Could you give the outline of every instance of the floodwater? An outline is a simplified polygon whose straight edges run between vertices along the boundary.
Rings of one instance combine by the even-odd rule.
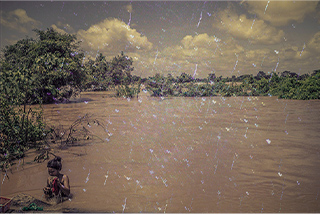
[[[129,99],[108,97],[106,92],[88,92],[82,94],[78,101],[73,103],[45,105],[44,110],[47,122],[57,125],[69,125],[79,117],[87,113],[103,122],[105,130],[88,123],[88,129],[98,136],[88,140],[88,145],[71,147],[67,149],[53,151],[64,159],[62,172],[69,176],[71,185],[72,199],[61,204],[63,208],[76,208],[86,212],[183,212],[285,212],[320,212],[320,131],[320,100],[309,101],[281,100],[274,97],[245,97],[169,98],[153,98],[142,92],[139,98]],[[13,196],[21,192],[43,199],[42,187],[45,186],[47,174],[46,163],[23,164],[19,163],[8,174],[10,179],[1,176],[1,195]]]

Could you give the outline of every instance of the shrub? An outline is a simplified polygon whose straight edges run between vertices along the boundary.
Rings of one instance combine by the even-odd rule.
[[[23,157],[25,151],[31,148],[38,148],[42,145],[41,141],[44,140],[49,132],[46,128],[45,124],[42,121],[42,111],[36,111],[30,108],[26,113],[26,109],[16,109],[2,96],[0,96],[0,102],[1,106],[0,111],[0,140],[1,144],[0,151],[0,168],[4,170],[10,167],[13,160],[18,159]]]

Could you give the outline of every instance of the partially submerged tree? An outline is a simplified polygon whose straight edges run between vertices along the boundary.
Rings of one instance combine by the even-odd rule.
[[[90,88],[94,90],[107,90],[107,88],[111,85],[113,85],[111,75],[109,63],[110,65],[110,63],[106,61],[106,57],[101,54],[103,53],[101,53],[96,56],[95,60],[91,60],[86,64],[86,68],[88,76],[85,86],[85,88]]]
[[[0,63],[0,139],[1,146],[0,151],[0,167],[3,169],[9,168],[13,159],[23,157],[24,151],[33,148],[38,148],[42,145],[41,141],[46,137],[49,131],[43,122],[42,111],[34,107],[26,109],[27,105],[38,103],[48,103],[60,98],[68,99],[72,94],[74,88],[79,88],[85,77],[85,73],[82,64],[83,55],[79,50],[79,46],[75,36],[67,34],[63,35],[51,29],[44,31],[35,29],[38,39],[32,39],[28,38],[20,40],[15,44],[5,47],[2,51],[2,57]],[[63,90],[64,86],[68,90]]]
[[[121,54],[114,57],[111,61],[107,61],[105,56],[102,54],[97,55],[95,60],[91,60],[86,64],[86,68],[89,79],[88,79],[86,84],[86,88],[92,88],[95,90],[105,90],[112,86],[128,85],[134,82],[138,82],[142,79],[137,76],[132,76],[131,72],[135,69],[131,66],[133,62],[131,57],[126,56],[122,51]]]
[[[17,104],[46,103],[52,102],[56,99],[60,97],[68,99],[72,94],[72,88],[79,88],[85,77],[85,73],[82,67],[82,62],[84,54],[79,51],[79,44],[76,40],[76,36],[68,34],[61,34],[50,28],[45,31],[34,29],[38,37],[36,40],[27,38],[19,41],[15,45],[6,46],[3,50],[3,55],[1,72],[0,89],[6,95],[4,96],[13,101]],[[68,91],[63,93],[61,89],[65,86],[71,86]]]
[[[110,61],[110,66],[111,76],[113,81],[115,85],[125,84],[129,84],[130,83],[132,78],[132,74],[131,73],[134,69],[135,68],[131,67],[133,62],[132,59],[125,55],[123,54],[125,53],[121,52],[121,55],[115,56],[111,62]]]

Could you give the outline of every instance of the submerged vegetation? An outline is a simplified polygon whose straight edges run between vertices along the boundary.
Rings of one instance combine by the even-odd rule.
[[[113,90],[116,97],[132,98],[139,95],[142,85],[150,92],[151,96],[182,96],[186,97],[221,96],[273,96],[286,99],[320,99],[320,70],[314,71],[311,75],[307,74],[300,76],[288,71],[267,74],[261,71],[256,76],[250,75],[244,75],[237,77],[216,77],[213,73],[202,79],[195,79],[191,75],[184,73],[174,78],[170,73],[166,76],[159,74],[146,78],[133,75],[132,59],[122,52],[109,61],[101,53],[94,58],[84,62],[84,54],[75,35],[61,34],[51,28],[44,31],[35,29],[37,39],[28,38],[20,40],[15,44],[5,47],[2,51],[0,63],[0,168],[4,170],[9,169],[14,160],[24,157],[26,151],[30,149],[38,149],[41,153],[34,159],[38,161],[46,158],[49,153],[45,148],[50,144],[59,141],[61,145],[69,145],[78,140],[80,135],[88,136],[90,134],[83,124],[91,122],[99,124],[97,119],[91,120],[87,115],[75,121],[69,128],[48,126],[44,122],[41,105],[48,103],[67,102],[71,97],[87,90],[98,91]],[[61,132],[66,134],[61,136]]]
[[[0,106],[1,104],[0,113],[0,140],[1,144],[0,151],[0,167],[3,169],[9,168],[11,166],[14,159],[18,159],[24,157],[24,152],[31,148],[35,148],[39,149],[43,145],[43,141],[50,130],[47,130],[42,117],[42,113],[33,109],[29,108],[27,112],[25,108],[15,108],[2,96],[0,96]]]

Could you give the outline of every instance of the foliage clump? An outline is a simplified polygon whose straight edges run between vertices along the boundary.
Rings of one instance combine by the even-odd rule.
[[[38,39],[32,39],[29,38],[20,40],[15,45],[6,46],[3,50],[3,59],[1,60],[0,89],[7,99],[17,104],[24,103],[32,104],[37,103],[50,103],[58,100],[69,99],[76,90],[79,89],[85,77],[85,71],[82,64],[84,54],[80,52],[79,45],[74,35],[65,34],[61,34],[55,31],[52,28],[45,31],[35,29]]]
[[[268,75],[261,71],[256,76],[250,75],[243,75],[239,77],[225,78],[220,77],[216,78],[214,74],[209,74],[207,78],[201,79],[193,79],[189,76],[183,73],[175,78],[170,75],[166,77],[157,73],[153,77],[149,77],[145,82],[147,90],[149,90],[152,96],[177,96],[192,97],[215,96],[276,96],[282,99],[297,99],[301,100],[316,99],[320,99],[320,72],[317,70],[310,75],[307,74],[299,77],[297,74],[287,71],[284,72],[280,75],[274,72]]]
[[[0,63],[0,101],[1,105],[0,110],[0,166],[4,171],[11,166],[13,160],[24,157],[26,151],[32,148],[39,149],[43,146],[48,135],[52,130],[47,127],[43,120],[41,105],[43,103],[50,103],[56,101],[62,101],[68,99],[79,89],[85,77],[85,71],[82,65],[83,54],[79,49],[79,45],[74,35],[65,34],[61,34],[51,29],[44,31],[35,29],[37,39],[28,38],[20,40],[15,44],[5,47],[2,51],[2,57]],[[40,104],[38,109],[34,104]]]
[[[1,144],[0,151],[0,168],[4,170],[10,167],[13,160],[18,159],[24,157],[24,152],[31,148],[35,148],[39,149],[43,145],[41,141],[45,139],[50,131],[46,129],[46,126],[43,121],[42,112],[29,108],[28,112],[21,108],[17,109],[10,105],[7,99],[0,95],[0,102],[1,106],[0,111],[0,140]]]
[[[88,78],[87,78],[84,89],[87,90],[101,91],[110,90],[114,89],[116,92],[115,97],[121,97],[132,98],[140,93],[140,84],[141,78],[132,75],[131,73],[134,69],[132,66],[133,62],[132,59],[125,55],[122,51],[121,54],[114,57],[111,61],[107,61],[105,56],[100,53],[94,61],[90,59],[86,66]]]

